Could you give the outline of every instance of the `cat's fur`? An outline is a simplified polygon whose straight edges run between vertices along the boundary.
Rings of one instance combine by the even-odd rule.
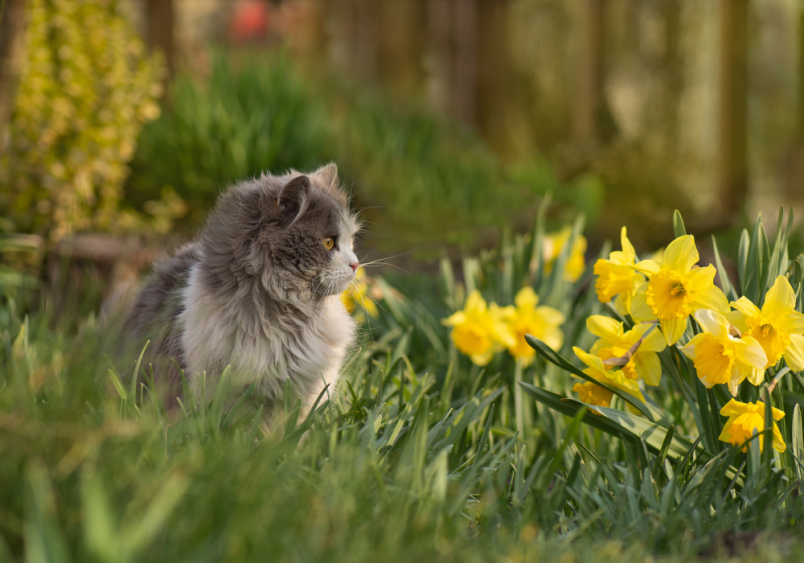
[[[209,397],[223,369],[231,364],[231,381],[235,392],[257,382],[255,398],[270,410],[282,402],[284,382],[289,379],[295,395],[302,399],[304,415],[326,384],[334,389],[343,359],[354,337],[355,324],[338,297],[353,280],[358,261],[351,246],[359,226],[338,183],[336,166],[332,163],[307,176],[294,171],[281,176],[266,175],[234,186],[222,195],[196,241],[184,246],[170,259],[156,266],[132,307],[124,324],[125,339],[136,348],[142,346],[148,337],[152,340],[144,364],[153,363],[156,382],[172,401],[181,394],[180,367],[198,398],[203,387]],[[322,239],[335,237],[335,247],[328,251]]]

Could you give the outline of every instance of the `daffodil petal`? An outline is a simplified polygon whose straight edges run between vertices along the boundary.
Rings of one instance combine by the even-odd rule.
[[[467,298],[464,308],[465,313],[484,313],[487,309],[487,304],[478,290],[473,290]]]
[[[600,358],[596,356],[590,354],[584,351],[578,347],[573,347],[573,351],[580,360],[589,367],[604,373],[607,371]]]
[[[650,352],[660,352],[666,348],[666,342],[664,336],[656,326],[652,331],[645,336],[645,339],[639,347],[639,351]],[[654,325],[646,323],[638,326],[647,326],[649,331]]]
[[[696,357],[695,348],[703,339],[707,338],[706,334],[702,333],[699,333],[692,338],[687,344],[679,348],[681,352],[691,360],[695,360]]]
[[[724,416],[737,416],[744,413],[748,411],[749,405],[732,399],[721,409],[720,414]],[[733,421],[729,420],[728,422],[730,423]]]
[[[470,355],[470,360],[477,365],[481,367],[487,365],[494,356],[494,352],[491,350],[483,354]]]
[[[563,345],[564,340],[564,336],[563,331],[554,327],[546,329],[543,339],[544,342],[554,350],[560,350]]]
[[[723,315],[729,313],[729,303],[722,290],[713,285],[702,290],[697,291],[693,294],[692,305],[695,309],[707,309],[716,311]]]
[[[687,321],[686,317],[681,319],[669,319],[660,321],[661,326],[667,345],[673,345],[678,341],[684,333],[687,327]]]
[[[632,300],[631,307],[631,316],[637,321],[646,321],[655,320],[656,316],[647,301],[647,297],[646,293],[648,288],[648,284],[644,282],[637,291]]]
[[[800,371],[804,370],[804,335],[794,334],[790,334],[790,341],[783,355],[788,366],[794,371]]]
[[[730,303],[731,306],[733,307],[741,314],[745,317],[756,317],[761,315],[760,309],[752,302],[748,298],[743,296],[739,299]]]
[[[775,315],[787,309],[794,308],[796,300],[795,293],[788,280],[783,276],[778,276],[773,285],[768,291],[765,296],[765,301],[761,312],[768,315]]]
[[[710,333],[719,338],[725,338],[728,334],[728,321],[722,314],[710,309],[700,309],[694,312],[694,317],[702,327],[704,331]]]
[[[725,423],[722,431],[718,439],[724,442],[731,442],[731,437],[730,430],[733,422],[736,417],[736,415],[730,417],[728,421]],[[720,414],[724,414],[722,410]]]
[[[798,312],[793,309],[789,309],[780,313],[777,317],[775,324],[781,329],[791,334],[804,334],[804,315]]]
[[[742,333],[748,331],[750,327],[749,327],[747,323],[746,316],[742,312],[738,311],[732,311],[726,315],[727,320]]]
[[[443,325],[448,326],[454,326],[461,323],[466,322],[467,318],[466,314],[462,311],[458,311],[449,317],[441,321]]]
[[[625,316],[631,313],[632,292],[623,292],[616,297],[614,301],[614,305],[615,309],[620,315]]]
[[[564,323],[566,319],[565,315],[556,309],[546,306],[540,306],[535,309],[536,314],[538,315],[545,324],[552,325],[560,325]]]
[[[635,260],[636,253],[634,248],[627,236],[627,230],[624,225],[621,230],[621,243],[622,251],[630,256]]]
[[[635,270],[649,277],[659,271],[661,267],[656,261],[652,260],[644,260],[635,264],[633,267]]]
[[[538,297],[532,288],[528,286],[523,288],[519,291],[515,297],[515,303],[517,307],[527,307],[531,308],[536,307],[539,301]]]
[[[677,238],[669,244],[665,250],[663,264],[665,268],[681,272],[688,272],[699,260],[699,255],[692,235],[685,235]]]
[[[619,322],[609,317],[601,315],[594,315],[587,318],[586,325],[587,329],[593,334],[601,338],[613,341],[622,335],[622,323]]]
[[[752,369],[749,365],[737,362],[732,370],[732,376],[727,385],[732,396],[737,396],[739,388],[739,384],[747,378],[751,373]]]
[[[735,346],[735,355],[738,362],[742,362],[749,365],[758,370],[763,370],[767,364],[767,358],[764,350],[757,340],[751,336],[746,336],[741,341],[742,345]]]
[[[658,355],[654,352],[637,352],[634,357],[634,360],[637,373],[642,377],[647,385],[656,386],[660,383],[662,371],[660,361]]]
[[[773,438],[772,445],[778,452],[783,453],[786,449],[786,445],[784,441],[780,431],[776,424],[773,424]]]

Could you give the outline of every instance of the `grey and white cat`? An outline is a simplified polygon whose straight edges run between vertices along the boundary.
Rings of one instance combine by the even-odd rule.
[[[264,173],[260,178],[235,185],[221,196],[196,241],[181,248],[171,259],[157,265],[133,305],[123,326],[127,342],[140,348],[148,337],[152,343],[143,364],[153,363],[157,385],[173,400],[181,394],[180,367],[199,398],[203,377],[209,399],[222,370],[230,365],[234,392],[257,382],[255,399],[271,410],[282,402],[284,382],[289,379],[295,394],[302,399],[304,416],[327,383],[332,390],[338,381],[340,368],[355,334],[355,324],[339,298],[353,280],[359,262],[351,246],[359,225],[349,210],[346,196],[339,186],[336,166],[332,163],[308,175],[292,171],[279,177]]]

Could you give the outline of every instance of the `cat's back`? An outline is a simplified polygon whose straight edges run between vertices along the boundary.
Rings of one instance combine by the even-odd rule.
[[[199,248],[197,243],[192,243],[181,248],[169,258],[156,264],[152,273],[145,281],[136,300],[131,307],[124,323],[123,330],[127,338],[140,339],[150,335],[155,327],[162,327],[174,320],[181,314],[181,291],[187,285],[190,272],[199,259]]]

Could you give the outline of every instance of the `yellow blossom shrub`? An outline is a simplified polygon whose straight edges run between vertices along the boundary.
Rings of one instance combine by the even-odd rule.
[[[148,56],[132,25],[125,18],[119,2],[111,0],[29,0],[24,61],[13,112],[8,150],[0,157],[0,206],[5,216],[12,218],[14,230],[38,233],[56,241],[76,231],[93,229],[116,232],[130,229],[138,222],[133,213],[120,213],[123,183],[129,172],[127,164],[134,154],[137,137],[143,123],[160,115],[156,100],[161,93],[160,79],[162,64],[159,56]]]

